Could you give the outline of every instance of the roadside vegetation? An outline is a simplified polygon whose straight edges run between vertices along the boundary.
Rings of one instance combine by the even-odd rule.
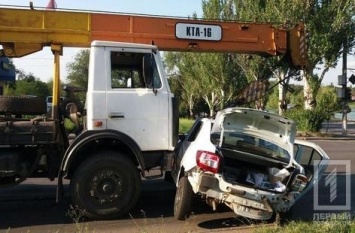
[[[184,134],[188,132],[192,125],[193,125],[194,121],[193,119],[184,118],[180,118],[179,121],[179,134]]]
[[[292,221],[286,224],[281,226],[277,225],[273,227],[264,227],[258,228],[253,232],[258,233],[303,233],[307,232],[312,233],[325,233],[323,232],[332,233],[350,233],[355,232],[355,223],[351,221],[331,220],[326,221],[312,221],[308,222],[302,221]]]

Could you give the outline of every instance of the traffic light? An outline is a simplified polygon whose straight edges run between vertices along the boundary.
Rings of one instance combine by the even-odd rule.
[[[346,89],[345,87],[345,100],[352,100],[352,92],[351,88],[347,87]]]
[[[349,81],[354,85],[355,83],[355,75],[353,74],[349,77]]]

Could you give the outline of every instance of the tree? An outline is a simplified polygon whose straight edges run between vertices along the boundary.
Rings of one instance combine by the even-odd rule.
[[[295,108],[299,108],[302,106],[303,102],[303,86],[299,85],[290,84],[287,88],[288,88],[288,92],[286,93],[284,98],[285,102],[284,101],[285,106],[282,107],[285,109]],[[267,104],[267,109],[276,110],[278,109],[280,104],[279,99],[279,95],[280,89],[274,87],[269,96]],[[273,81],[270,86],[278,86],[277,81]]]
[[[290,23],[305,22],[308,31],[309,31],[308,52],[310,64],[304,71],[303,77],[305,82],[304,95],[306,108],[311,108],[316,106],[315,97],[325,74],[330,68],[335,66],[338,59],[341,54],[344,47],[348,49],[354,47],[355,26],[354,22],[355,18],[355,2],[352,0],[325,0],[315,1],[293,0],[288,1],[282,0],[265,1],[243,0],[234,0],[235,18],[241,20],[263,22],[273,22]],[[320,75],[317,75],[313,72],[319,64],[323,64],[323,69]],[[278,74],[289,73],[289,67],[286,69]]]
[[[16,82],[12,83],[8,83],[5,87],[4,95],[11,95],[15,96],[22,95],[32,95],[45,98],[50,95],[51,92],[46,83],[41,81],[37,78],[31,73],[26,74],[23,70],[17,70],[17,78]]]
[[[178,85],[174,86],[177,88],[171,90],[184,102],[188,109],[189,117],[192,118],[195,116],[194,111],[195,103],[198,98],[199,94],[199,90],[198,81],[194,77],[194,68],[193,63],[194,65],[193,57],[191,53],[184,54],[176,52],[170,52],[165,54],[164,59],[165,64],[170,77],[172,77]]]
[[[209,115],[214,115],[215,110],[224,108],[225,103],[232,99],[238,89],[241,88],[241,84],[244,84],[242,74],[235,64],[234,57],[230,54],[220,54],[202,53],[198,54],[192,53],[186,53],[168,52],[164,57],[165,64],[169,73],[174,72],[175,77],[179,77],[179,81],[181,89],[181,99],[186,102],[189,107],[189,113],[190,117],[194,117],[194,111],[195,103],[202,98],[209,107]]]
[[[88,76],[89,58],[90,50],[88,49],[82,49],[84,50],[80,50],[80,52],[75,55],[74,61],[68,64],[67,63],[67,68],[68,74],[67,79],[69,80],[69,84],[80,87],[86,89],[88,84]]]
[[[180,77],[182,92],[181,96],[183,101],[187,102],[189,108],[190,116],[194,115],[195,104],[202,98],[209,108],[209,115],[213,115],[216,110],[224,108],[226,103],[228,103],[235,95],[237,90],[242,88],[245,84],[246,80],[236,62],[236,58],[235,54],[193,53],[174,53],[168,52],[165,57],[165,63],[169,72],[174,71],[178,77]],[[202,5],[204,14],[203,17],[210,19],[228,19],[232,16],[232,12],[227,3],[229,1],[221,1],[216,0],[212,1],[202,1]]]
[[[355,41],[355,2],[352,0],[330,0],[326,1],[311,1],[307,3],[304,9],[306,23],[311,34],[308,49],[310,64],[305,71],[305,87],[304,91],[305,99],[305,107],[309,108],[313,107],[311,103],[316,104],[315,97],[326,72],[331,68],[336,66],[337,62],[343,51],[347,54],[354,45]],[[313,72],[319,63],[323,65],[323,69],[320,75],[315,75]]]

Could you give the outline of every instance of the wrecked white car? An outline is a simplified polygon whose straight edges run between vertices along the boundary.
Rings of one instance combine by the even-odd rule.
[[[229,108],[218,112],[215,119],[202,118],[196,121],[187,135],[178,144],[175,151],[175,160],[172,174],[177,186],[174,208],[174,214],[177,219],[183,220],[189,217],[195,194],[205,199],[207,203],[214,209],[222,203],[228,206],[237,215],[259,220],[269,220],[276,212],[287,212],[296,201],[317,182],[319,177],[326,169],[329,158],[325,152],[317,145],[308,141],[295,140],[296,127],[293,121],[275,114],[246,108]]]

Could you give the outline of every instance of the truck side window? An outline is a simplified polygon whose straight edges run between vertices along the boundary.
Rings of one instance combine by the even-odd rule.
[[[142,66],[141,61],[144,54],[140,53],[120,52],[111,52],[111,88],[144,88],[145,86],[142,74]]]
[[[146,54],[143,59],[143,74],[145,82],[147,88],[160,88],[161,86],[161,82],[156,64],[154,57],[152,54]]]
[[[120,52],[111,52],[111,88],[161,88],[161,82],[156,64],[154,58],[151,54],[142,53]],[[144,66],[144,61],[146,57],[153,58],[148,61],[150,70],[149,76],[146,80],[144,76],[145,75]],[[146,81],[149,80],[149,83]]]
[[[158,70],[156,64],[155,60],[153,58],[153,82],[154,88],[160,88],[161,86],[161,82]]]

